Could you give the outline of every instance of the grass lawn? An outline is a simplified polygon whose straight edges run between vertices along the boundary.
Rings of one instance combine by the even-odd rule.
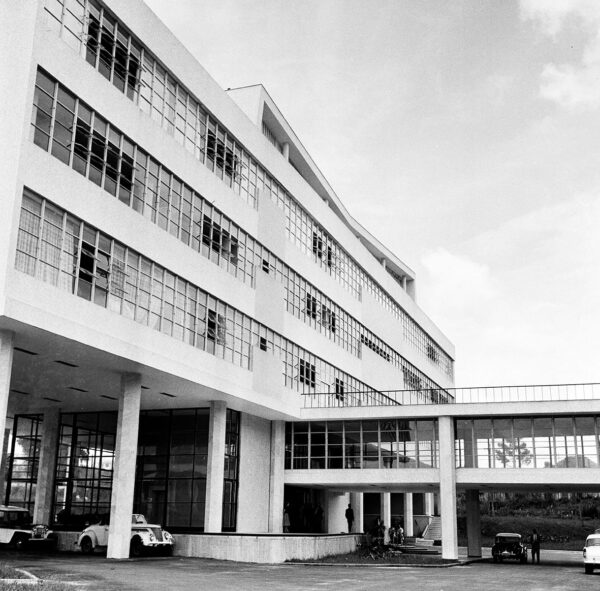
[[[382,564],[413,565],[440,565],[453,563],[457,562],[453,560],[442,559],[440,555],[412,554],[395,554],[374,560],[370,555],[366,555],[362,552],[358,551],[346,554],[329,556],[314,560],[310,560],[310,562],[338,564],[367,564],[372,565],[380,563]],[[295,560],[289,562],[304,562]]]
[[[535,527],[542,538],[541,548],[563,550],[582,550],[586,537],[596,529],[600,527],[600,520],[594,519],[586,519],[582,522],[579,518],[567,519],[555,517],[533,516],[495,516],[483,515],[481,519],[482,541],[483,546],[492,547],[495,534],[499,532],[515,532],[527,537]],[[467,546],[466,535],[464,529],[459,527],[459,545]]]

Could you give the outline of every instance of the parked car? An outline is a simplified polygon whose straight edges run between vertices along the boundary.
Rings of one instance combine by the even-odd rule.
[[[173,537],[159,525],[153,524],[148,524],[143,514],[132,514],[130,555],[136,557],[141,555],[148,550],[159,551],[168,555],[172,553],[174,542]],[[82,553],[91,554],[97,549],[105,550],[108,544],[109,521],[101,521],[85,528],[79,536],[77,543]]]
[[[45,525],[41,524],[32,525],[32,519],[28,510],[22,507],[12,506],[0,505],[0,544],[9,546],[15,549],[36,548],[55,549],[57,544],[57,538],[54,532]]]
[[[527,548],[520,534],[514,533],[498,533],[495,537],[495,541],[492,547],[492,556],[494,562],[500,562],[505,559],[510,558],[516,559],[523,563],[527,563]]]
[[[583,555],[584,569],[586,574],[592,574],[595,568],[600,568],[600,530],[596,530],[596,533],[589,535],[586,539],[585,545],[583,549]]]

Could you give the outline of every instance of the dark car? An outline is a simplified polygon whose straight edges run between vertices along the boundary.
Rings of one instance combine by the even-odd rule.
[[[510,558],[518,560],[522,563],[527,563],[527,548],[520,534],[514,533],[498,533],[495,537],[495,541],[492,547],[492,556],[494,562],[500,562],[505,559]]]

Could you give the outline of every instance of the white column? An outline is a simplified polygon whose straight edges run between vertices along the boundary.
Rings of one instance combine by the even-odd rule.
[[[481,527],[480,520],[479,490],[469,489],[466,492],[466,519],[467,533],[468,557],[482,557],[482,552]]]
[[[364,533],[364,521],[363,498],[363,492],[357,493],[350,493],[350,502],[353,509],[355,519],[353,527],[353,531],[359,533]]]
[[[5,431],[7,424],[7,411],[10,392],[10,387],[13,359],[14,333],[2,330],[0,333],[0,433],[5,435]],[[0,476],[0,493],[5,490],[6,455],[8,452],[8,442],[3,451],[2,460],[2,464],[4,468]],[[5,498],[3,495],[0,500],[3,504]]]
[[[284,488],[285,434],[285,425],[284,421],[271,421],[271,428],[270,472],[268,529],[269,533],[283,533]]]
[[[456,477],[454,447],[455,443],[454,432],[454,419],[450,417],[439,417],[439,431],[440,465],[439,469],[440,477],[440,507],[442,531],[442,558],[458,559],[457,523],[456,498]]]
[[[429,517],[434,516],[435,512],[434,493],[424,493],[424,508],[425,514]]]
[[[222,520],[223,498],[225,441],[226,425],[226,404],[222,401],[212,401],[210,407],[209,439],[207,465],[206,499],[204,532],[220,533],[222,529]]]
[[[35,500],[33,519],[34,523],[48,524],[51,520],[51,510],[54,488],[58,442],[60,419],[60,412],[59,408],[49,408],[43,414],[42,437],[39,464],[37,476]]]
[[[327,491],[326,494],[326,508],[325,512],[326,526],[327,533],[332,534],[347,533],[347,522],[345,517],[345,513],[348,503],[349,495],[346,493],[342,493]]]
[[[4,503],[6,496],[6,475],[8,468],[8,456],[10,451],[11,439],[11,433],[13,425],[13,418],[7,418],[3,441],[2,454],[0,461],[0,502]]]
[[[131,532],[131,518],[133,510],[133,500],[135,481],[135,477],[141,396],[141,376],[137,374],[122,374],[121,379],[121,388],[118,411],[111,505],[107,558],[112,559],[124,559],[129,557]]]
[[[405,536],[410,537],[414,536],[414,526],[413,503],[413,493],[404,493],[404,530]]]
[[[380,511],[381,517],[385,526],[385,535],[384,539],[385,543],[389,543],[389,529],[391,525],[391,493],[380,493]]]

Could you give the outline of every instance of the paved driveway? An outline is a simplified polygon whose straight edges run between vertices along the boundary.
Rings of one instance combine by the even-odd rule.
[[[147,558],[123,561],[109,561],[100,556],[87,557],[75,554],[44,556],[30,554],[0,553],[0,562],[27,569],[39,576],[84,583],[88,591],[133,591],[153,589],[162,589],[182,591],[204,589],[211,591],[231,590],[242,591],[291,591],[328,589],[348,591],[374,590],[383,591],[398,589],[414,591],[464,591],[468,590],[503,591],[517,589],[521,591],[561,591],[600,587],[600,571],[591,576],[584,573],[579,552],[546,552],[541,553],[544,561],[541,565],[481,562],[450,568],[442,568],[314,566],[291,564],[269,566],[234,563],[201,559],[179,558]]]

